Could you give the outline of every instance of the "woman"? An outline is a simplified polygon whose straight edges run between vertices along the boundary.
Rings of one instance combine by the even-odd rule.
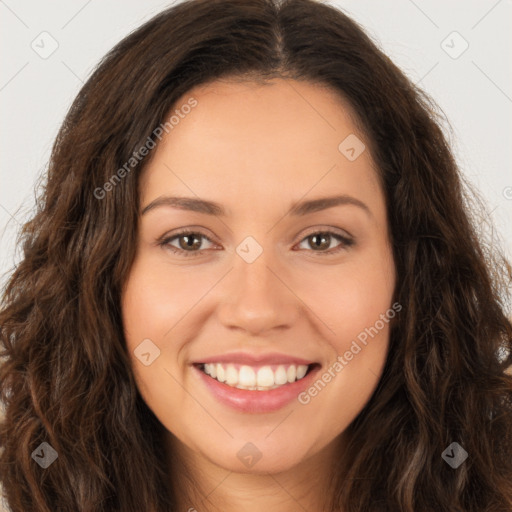
[[[194,1],[180,3],[156,16],[118,44],[103,60],[74,102],[54,145],[46,186],[33,219],[22,228],[24,257],[8,282],[0,315],[1,337],[6,358],[0,370],[5,419],[1,425],[1,480],[10,510],[153,511],[309,510],[322,511],[495,511],[512,509],[511,378],[505,371],[511,365],[512,329],[503,305],[511,268],[501,254],[488,254],[472,223],[458,169],[438,123],[433,105],[345,14],[311,0]]]

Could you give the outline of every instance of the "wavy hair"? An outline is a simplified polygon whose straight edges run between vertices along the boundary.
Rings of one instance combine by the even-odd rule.
[[[176,510],[176,499],[168,485],[172,478],[161,452],[163,428],[137,391],[123,334],[119,297],[134,258],[139,207],[138,178],[152,156],[144,157],[100,200],[97,193],[149,138],[156,144],[155,128],[165,122],[176,100],[193,87],[226,77],[260,81],[281,77],[327,85],[352,105],[378,171],[385,196],[397,278],[394,300],[404,306],[391,330],[388,356],[378,388],[347,430],[349,444],[332,478],[331,510],[349,512],[388,511],[499,512],[512,509],[512,377],[505,371],[512,363],[512,325],[506,315],[512,271],[499,248],[486,243],[477,226],[474,204],[454,159],[435,103],[403,74],[358,25],[338,9],[313,0],[189,0],[167,8],[122,40],[102,59],[73,102],[54,143],[47,173],[32,216],[17,236],[23,254],[4,288],[0,311],[0,337],[3,361],[0,370],[0,395],[6,414],[0,425],[0,480],[11,512],[131,512]],[[59,460],[43,471],[30,456],[43,441],[53,446]],[[458,442],[470,455],[461,466],[453,470],[440,455],[453,442]]]

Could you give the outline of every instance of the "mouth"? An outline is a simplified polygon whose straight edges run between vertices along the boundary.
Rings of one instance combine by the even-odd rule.
[[[237,353],[231,353],[204,360],[191,363],[194,373],[198,378],[198,384],[219,403],[239,412],[246,413],[270,413],[278,411],[294,402],[304,390],[313,385],[314,380],[318,378],[322,365],[317,362],[280,354],[253,355]]]
[[[193,366],[212,379],[230,387],[244,390],[262,392],[284,387],[306,378],[310,373],[320,367],[320,363],[302,364],[284,364],[262,365],[245,365],[233,363],[194,363]]]

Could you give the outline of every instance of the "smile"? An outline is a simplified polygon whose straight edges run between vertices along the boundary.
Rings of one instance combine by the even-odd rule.
[[[310,386],[320,371],[321,367],[320,363],[304,364],[286,363],[260,366],[255,363],[250,365],[230,363],[226,359],[224,362],[196,363],[192,364],[199,381],[203,385],[205,390],[221,403],[233,409],[246,413],[269,413],[280,409],[296,400],[298,395]]]
[[[297,365],[293,364],[283,365],[273,365],[257,366],[241,365],[233,363],[212,363],[199,365],[199,368],[206,374],[219,382],[224,383],[229,386],[240,389],[256,391],[266,391],[277,388],[304,378],[308,371],[311,365]]]

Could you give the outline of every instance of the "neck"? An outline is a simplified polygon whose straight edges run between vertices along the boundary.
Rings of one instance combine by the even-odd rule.
[[[337,438],[319,452],[308,458],[303,459],[300,464],[278,473],[250,472],[246,473],[234,472],[217,465],[199,453],[192,451],[171,434],[167,440],[167,448],[170,467],[171,485],[178,504],[178,512],[246,512],[296,512],[303,509],[312,512],[333,512],[330,503],[332,494],[333,472],[340,453],[341,439]]]

